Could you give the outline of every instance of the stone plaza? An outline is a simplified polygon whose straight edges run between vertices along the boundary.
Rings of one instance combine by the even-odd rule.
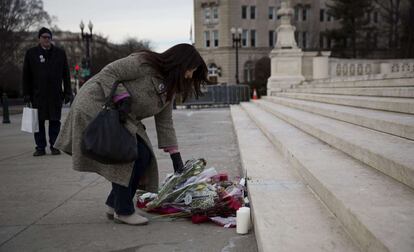
[[[96,174],[72,171],[71,157],[65,154],[58,156],[47,155],[37,158],[32,156],[34,145],[33,135],[20,131],[21,114],[11,115],[11,124],[0,124],[0,202],[0,251],[173,251],[257,251],[253,229],[246,235],[238,235],[233,227],[228,229],[211,223],[193,224],[187,219],[160,218],[159,215],[145,214],[151,220],[147,226],[133,226],[117,224],[107,219],[105,213],[106,209],[105,200],[110,189],[110,183]],[[230,179],[241,175],[241,164],[235,135],[233,131],[229,109],[207,109],[205,110],[179,110],[174,112],[175,125],[183,159],[204,157],[207,161],[207,167],[215,167],[218,171],[227,172]],[[167,173],[173,172],[170,156],[157,149],[156,154],[160,170],[160,180],[164,179]],[[144,120],[147,130],[156,151],[156,136],[154,120]],[[68,113],[66,108],[64,114]]]

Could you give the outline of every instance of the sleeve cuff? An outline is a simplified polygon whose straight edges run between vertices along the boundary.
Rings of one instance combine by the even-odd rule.
[[[127,92],[126,92],[116,95],[113,97],[113,101],[116,103],[123,99],[128,98],[126,97],[130,97],[129,93]]]
[[[168,152],[170,155],[176,153],[180,152],[178,150],[178,146],[168,146],[170,147],[165,147],[161,148],[165,151],[163,152]]]

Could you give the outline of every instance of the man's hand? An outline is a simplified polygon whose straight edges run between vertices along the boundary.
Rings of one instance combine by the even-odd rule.
[[[180,152],[178,152],[176,153],[170,155],[173,165],[175,174],[176,173],[182,173],[184,169],[184,167],[183,162],[181,157]]]
[[[31,103],[31,100],[29,95],[24,95],[23,100],[25,104],[27,104]]]

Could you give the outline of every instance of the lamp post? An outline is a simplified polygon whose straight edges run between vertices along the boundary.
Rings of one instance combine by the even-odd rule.
[[[9,124],[10,122],[9,111],[9,107],[8,98],[6,93],[3,93],[2,96],[3,113],[3,124]]]
[[[239,79],[238,56],[238,48],[242,47],[241,46],[241,39],[242,29],[240,28],[235,29],[237,28],[232,27],[230,30],[232,34],[232,47],[236,49],[236,75],[235,73],[236,83],[238,84],[240,83]]]
[[[79,26],[81,30],[81,34],[83,42],[84,41],[86,41],[86,57],[84,60],[85,66],[83,66],[84,70],[84,75],[83,73],[85,79],[88,79],[90,75],[91,64],[90,55],[90,40],[91,42],[93,37],[92,34],[93,25],[91,21],[89,21],[88,26],[90,33],[89,31],[89,35],[86,31],[84,34],[84,30],[85,26],[82,20]]]

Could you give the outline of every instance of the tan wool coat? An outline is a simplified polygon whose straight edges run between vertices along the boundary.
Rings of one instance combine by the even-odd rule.
[[[125,125],[131,133],[139,135],[145,142],[152,154],[151,162],[140,182],[140,189],[157,193],[158,187],[158,169],[151,143],[145,131],[145,126],[141,123],[142,119],[153,116],[155,121],[159,148],[177,146],[177,141],[172,119],[172,102],[166,101],[166,88],[161,77],[145,61],[141,53],[136,53],[111,63],[84,84],[76,96],[58,137],[55,146],[65,152],[72,155],[73,163],[73,169],[78,171],[93,172],[100,174],[108,180],[122,185],[128,186],[133,167],[133,163],[117,165],[105,165],[88,158],[81,153],[81,143],[83,131],[99,112],[102,108],[106,97],[109,93],[114,82],[122,83],[117,89],[117,93],[128,91],[131,97],[131,112]]]

